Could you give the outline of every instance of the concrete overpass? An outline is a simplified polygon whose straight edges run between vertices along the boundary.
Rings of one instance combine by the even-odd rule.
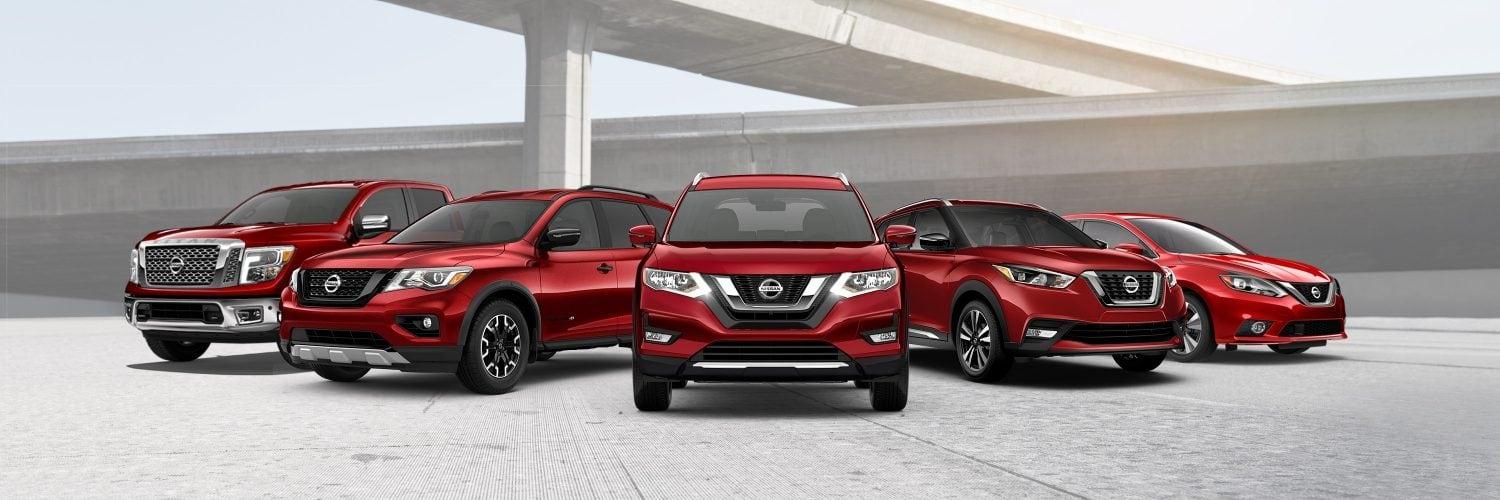
[[[1133,210],[1175,213],[1217,226],[1264,252],[1314,262],[1339,274],[1359,315],[1493,316],[1500,296],[1500,272],[1492,250],[1500,245],[1500,114],[1500,74],[1292,86],[1271,86],[1077,98],[1043,98],[888,106],[822,111],[678,116],[600,120],[590,150],[599,165],[593,180],[675,195],[695,172],[848,172],[878,211],[931,195],[1031,201],[1059,211]],[[484,125],[141,138],[0,144],[0,203],[5,231],[3,289],[13,293],[0,316],[71,308],[110,313],[125,278],[124,256],[137,237],[154,228],[201,224],[264,186],[324,178],[377,177],[419,178],[448,183],[461,193],[524,185],[523,124]]]

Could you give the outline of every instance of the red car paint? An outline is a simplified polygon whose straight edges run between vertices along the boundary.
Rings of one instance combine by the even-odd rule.
[[[353,180],[308,183],[270,188],[244,201],[214,225],[154,231],[137,244],[131,281],[127,283],[124,300],[127,318],[152,344],[168,343],[165,348],[176,352],[162,357],[180,361],[197,357],[189,354],[215,342],[239,343],[276,341],[281,293],[294,269],[313,255],[391,236],[394,231],[356,236],[356,220],[363,210],[395,206],[404,211],[399,218],[411,219],[452,200],[448,187],[425,182],[392,180]],[[241,265],[248,250],[266,247],[292,247],[291,255],[272,279],[244,284]],[[283,196],[319,196],[329,194],[318,207],[327,219],[316,222],[295,222],[295,217],[310,217],[309,213],[283,213],[284,219],[269,222],[259,219],[276,219],[275,214],[256,212],[251,203],[277,204],[266,199]],[[185,247],[200,247],[208,259],[173,261]],[[232,220],[241,214],[258,220]],[[184,308],[199,307],[196,317]],[[276,207],[270,205],[264,211],[273,212]]]
[[[1199,359],[1213,352],[1214,345],[1273,345],[1277,351],[1290,354],[1334,340],[1347,339],[1344,329],[1345,309],[1344,298],[1332,276],[1309,264],[1257,254],[1230,238],[1203,225],[1168,215],[1133,213],[1089,213],[1071,215],[1066,218],[1092,236],[1116,245],[1124,244],[1139,247],[1140,251],[1176,273],[1186,292],[1204,304],[1208,311],[1191,311],[1205,317],[1213,335],[1196,356],[1189,356],[1185,345],[1176,349],[1173,357]],[[1178,227],[1195,228],[1224,241],[1230,253],[1173,252],[1166,241],[1157,241],[1145,228],[1152,224],[1167,228]],[[1242,275],[1268,281],[1280,292],[1276,297],[1238,291],[1225,282],[1225,275]],[[1250,330],[1256,320],[1266,322],[1263,332],[1258,334]],[[1189,334],[1201,333],[1201,322],[1199,327],[1189,329]],[[1299,292],[1298,286],[1305,288],[1306,294]]]
[[[1035,205],[982,201],[933,199],[903,207],[875,221],[878,226],[901,224],[915,226],[919,244],[895,250],[905,272],[913,343],[956,350],[964,373],[974,380],[993,380],[1006,374],[1014,357],[1099,354],[1113,354],[1125,369],[1150,370],[1178,340],[1176,334],[1185,311],[1181,291],[1157,264],[1139,256],[1101,248],[1053,213]],[[1060,287],[1020,283],[1006,276],[997,265],[1048,271],[1069,277],[1045,278]],[[1137,279],[1128,300],[1138,304],[1117,304],[1095,284]],[[1168,284],[1152,297],[1148,283]],[[989,336],[994,322],[999,324],[999,343]],[[1046,331],[1027,337],[1027,327]]]
[[[418,225],[382,244],[330,252],[303,263],[297,289],[283,292],[282,348],[296,359],[316,365],[320,374],[335,380],[354,379],[371,367],[417,372],[457,373],[474,392],[497,394],[511,389],[530,361],[549,358],[556,351],[629,344],[635,271],[647,249],[630,246],[627,230],[641,221],[664,223],[671,207],[653,198],[613,188],[587,186],[581,189],[492,192],[461,199],[432,214],[433,222],[457,221],[450,236],[468,238],[472,231],[508,232],[508,236],[443,243],[421,243],[426,228]],[[434,290],[415,288],[384,291],[401,269],[469,267],[473,269],[453,287]],[[485,326],[502,315],[483,316],[486,306],[499,300],[511,305],[522,337],[497,343],[518,349],[515,357],[499,359],[500,350],[486,350]],[[455,215],[482,205],[535,211],[522,223]],[[353,277],[358,285],[361,273],[372,273],[376,285],[365,284],[353,298],[333,295]],[[582,232],[576,244],[547,248],[559,229]],[[433,332],[417,331],[397,320],[406,317],[432,317]],[[505,368],[464,374],[466,367]],[[490,373],[493,379],[464,379]],[[618,222],[614,207],[625,211]]]
[[[862,197],[843,177],[792,175],[741,175],[700,178],[683,191],[663,239],[649,226],[632,231],[638,243],[652,246],[639,278],[634,338],[636,403],[641,410],[664,410],[669,405],[671,388],[689,381],[854,381],[871,386],[872,404],[883,411],[904,408],[907,364],[902,294],[895,259],[875,236]],[[858,276],[891,279],[851,297],[834,293],[842,277],[864,272]],[[694,281],[692,296],[650,286],[652,269]],[[728,220],[714,220],[711,229],[691,229],[695,199],[711,199],[709,209]],[[794,231],[751,229],[760,213],[786,218]],[[734,235],[729,239],[680,237],[688,231]],[[671,337],[666,341],[646,339],[647,333]],[[793,203],[805,203],[809,208],[799,215]],[[881,343],[868,335],[886,331]]]

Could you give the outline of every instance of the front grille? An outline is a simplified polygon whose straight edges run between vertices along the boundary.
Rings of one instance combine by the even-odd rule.
[[[1115,303],[1153,301],[1157,274],[1149,271],[1096,271],[1095,274],[1106,298]],[[1131,287],[1129,285],[1130,278],[1134,278],[1134,291],[1130,291]]]
[[[825,342],[716,342],[703,349],[700,355],[702,361],[761,362],[793,362],[838,361],[841,355],[837,348]]]
[[[226,257],[226,261],[221,282],[224,286],[231,286],[237,284],[239,277],[241,262],[241,258],[243,249],[239,248],[232,248]]]
[[[218,261],[219,245],[186,245],[184,246],[151,246],[144,249],[145,283],[150,286],[177,286],[182,287],[214,285]]]
[[[331,299],[351,299],[360,297],[371,280],[381,270],[363,269],[308,269],[303,272],[304,289],[303,293],[309,297]],[[337,276],[337,286],[330,291],[329,286],[330,279]]]
[[[740,297],[747,304],[795,304],[800,298],[812,277],[807,275],[738,275],[729,277]],[[767,298],[762,296],[759,291],[759,287],[768,280],[773,280],[781,285],[782,291],[773,298]]]
[[[1066,339],[1090,344],[1101,345],[1158,342],[1170,340],[1178,332],[1172,322],[1161,322],[1159,323],[1125,324],[1110,324],[1082,323],[1074,325],[1065,335]]]
[[[1323,304],[1328,302],[1331,298],[1331,288],[1330,283],[1325,282],[1323,283],[1291,283],[1292,287],[1301,295],[1305,302],[1313,304]]]
[[[1313,321],[1300,321],[1287,324],[1282,331],[1281,336],[1310,336],[1335,335],[1344,332],[1344,324],[1343,320],[1315,320]]]
[[[387,349],[392,346],[384,339],[375,333],[360,331],[313,329],[299,329],[297,337],[305,338],[306,342],[329,345],[361,347],[379,349]]]
[[[135,313],[137,321],[151,321],[182,322],[221,325],[224,319],[221,309],[213,303],[168,302],[141,302],[136,305]]]

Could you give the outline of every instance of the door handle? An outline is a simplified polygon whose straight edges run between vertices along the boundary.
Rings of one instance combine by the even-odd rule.
[[[613,266],[607,263],[602,263],[595,269],[602,273],[606,274],[610,272],[615,268]]]

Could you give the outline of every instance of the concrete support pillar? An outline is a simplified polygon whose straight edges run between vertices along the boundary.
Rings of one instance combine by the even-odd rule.
[[[529,183],[538,187],[576,187],[590,183],[591,155],[591,119],[588,106],[593,38],[600,11],[598,6],[582,0],[534,0],[520,7],[527,57],[524,160]]]

